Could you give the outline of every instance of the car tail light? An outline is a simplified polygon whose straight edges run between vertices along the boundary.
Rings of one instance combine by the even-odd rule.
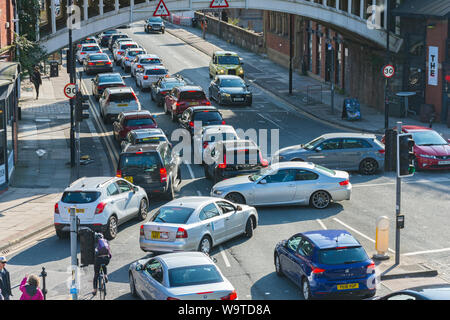
[[[382,149],[378,150],[378,153],[383,154],[385,154],[385,149]]]
[[[86,52],[81,52],[82,55],[86,54]]]
[[[123,53],[123,51],[118,51],[117,53],[118,55],[122,55]]]
[[[317,267],[313,267],[311,273],[317,275],[324,273],[327,270],[323,269]]]
[[[134,92],[132,92],[132,94],[135,100],[138,101],[138,99]]]
[[[148,80],[148,76],[146,74],[143,78],[144,80]]]
[[[95,63],[91,62],[89,62],[88,65],[95,65]]]
[[[166,182],[167,180],[167,172],[165,168],[161,168],[160,171],[160,182]]]
[[[122,171],[121,170],[117,170],[116,173],[116,177],[122,177]]]
[[[142,68],[142,65],[137,65],[137,68]]]
[[[159,93],[164,95],[168,93],[168,91],[159,91],[161,92]]]
[[[189,126],[193,128],[194,127],[194,123],[195,122],[191,121],[189,122]]]
[[[106,65],[111,65],[111,62],[106,62]]]
[[[178,228],[176,235],[176,238],[187,238],[188,236],[187,232],[186,230],[182,228]]]
[[[236,300],[237,298],[237,294],[235,290],[234,289],[231,293],[226,296],[222,297],[221,300]]]
[[[224,154],[223,157],[223,163],[219,163],[218,166],[218,168],[223,169],[227,168],[226,167],[226,154]]]
[[[222,124],[223,125],[227,124],[226,123],[223,119]]]
[[[344,186],[349,185],[349,180],[347,180],[339,182],[339,185]]]
[[[129,58],[127,57],[125,57],[125,60],[129,61]]]
[[[58,203],[55,203],[54,209],[54,213],[56,214],[60,214],[59,209]]]
[[[167,297],[166,301],[167,300],[180,300],[180,299],[172,297]]]
[[[203,144],[203,149],[204,149],[208,146],[208,142],[206,141],[204,141]]]
[[[103,211],[106,205],[106,203],[102,202],[100,202],[97,206],[95,212],[95,214],[101,214]]]
[[[372,261],[372,263],[368,265],[366,270],[367,272],[367,274],[371,274],[374,273],[375,269],[375,265]]]
[[[141,225],[140,230],[140,236],[144,236],[144,227],[145,226]]]
[[[97,88],[98,90],[102,90],[106,88],[102,86],[98,86]]]
[[[97,53],[102,53],[102,51],[98,51]]]
[[[176,105],[177,107],[181,105],[181,104],[177,102]]]
[[[211,105],[211,103],[212,102],[208,101],[204,104],[207,105]]]

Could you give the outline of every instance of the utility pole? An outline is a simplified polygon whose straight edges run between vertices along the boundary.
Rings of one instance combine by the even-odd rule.
[[[66,62],[68,66],[68,70],[70,75],[70,83],[75,83],[75,65],[73,48],[72,37],[72,27],[71,22],[68,26],[69,48],[69,54]],[[73,99],[70,99],[70,149],[71,163],[71,167],[75,167],[75,152],[74,129],[74,103]],[[71,19],[72,12],[72,8],[73,0],[67,0],[67,8],[68,20]]]
[[[334,106],[335,86],[335,50],[333,46],[332,41],[329,45],[329,49],[331,52],[331,73],[330,77],[331,85],[331,114],[334,114]]]
[[[289,93],[291,96],[293,89],[293,44],[294,40],[293,31],[293,15],[289,13],[289,36],[290,44],[289,48],[290,52],[289,61]]]
[[[71,285],[70,292],[72,296],[72,300],[78,300],[77,276],[78,261],[77,256],[77,216],[75,210],[77,209],[74,207],[70,207],[70,234],[71,256],[71,272],[72,280]]]
[[[389,65],[390,61],[390,1],[386,0],[387,5],[385,9],[386,21],[386,27],[385,25],[386,31],[386,65]],[[385,104],[385,136],[388,136],[389,122],[389,78],[385,78],[385,88],[384,92]],[[389,166],[390,162],[389,160],[390,152],[385,152],[385,170],[393,170]],[[386,149],[392,150],[390,145],[386,145]],[[389,139],[385,141],[390,141]]]
[[[395,257],[395,263],[397,266],[400,262],[400,229],[398,224],[398,220],[401,213],[401,179],[399,174],[400,172],[400,157],[399,153],[400,147],[398,142],[399,140],[397,137],[397,163],[396,191],[396,224]],[[400,120],[397,124],[397,136],[402,133],[402,123]]]

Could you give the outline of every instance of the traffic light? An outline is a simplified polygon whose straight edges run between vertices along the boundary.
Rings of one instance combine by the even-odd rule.
[[[85,104],[84,102],[88,100],[88,96],[84,95],[81,94],[81,92],[77,92],[75,104],[75,120],[76,122],[80,122],[84,119],[85,119],[89,118],[89,114],[85,114],[83,110],[89,110],[89,104]]]
[[[397,149],[398,177],[404,177],[413,176],[415,171],[414,160],[415,160],[414,149],[415,142],[414,141],[411,134],[399,134],[397,137]]]

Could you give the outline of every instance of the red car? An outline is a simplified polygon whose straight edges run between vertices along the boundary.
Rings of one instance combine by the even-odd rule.
[[[151,128],[157,128],[158,126],[154,118],[149,111],[145,110],[137,111],[124,112],[120,113],[117,120],[113,124],[113,130],[114,138],[119,142],[125,139],[127,134],[132,130]]]
[[[179,86],[173,88],[170,93],[165,96],[164,105],[164,110],[166,114],[171,114],[172,121],[176,121],[186,109],[193,106],[206,105],[211,105],[211,103],[203,90],[200,86]]]
[[[402,133],[411,133],[415,142],[414,151],[416,158],[416,169],[431,170],[450,169],[450,139],[447,141],[438,133],[430,128],[426,127],[410,125],[406,125],[402,127]],[[384,136],[382,141],[384,144]]]

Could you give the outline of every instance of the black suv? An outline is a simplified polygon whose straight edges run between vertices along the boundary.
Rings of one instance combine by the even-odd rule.
[[[211,106],[197,106],[187,108],[182,114],[179,120],[180,125],[184,128],[188,130],[192,136],[194,135],[195,123],[197,122],[201,122],[201,127],[212,125],[225,125],[222,115],[215,107]]]
[[[222,180],[240,175],[250,175],[260,171],[260,169],[268,166],[268,161],[262,158],[262,154],[256,143],[250,140],[227,140],[217,142],[211,149],[210,153],[211,155],[210,159],[205,159],[204,169],[206,178],[212,179],[216,183]]]
[[[172,149],[169,142],[163,142],[159,144],[149,144],[129,145],[121,152],[118,163],[116,176],[121,177],[128,181],[145,189],[148,195],[165,195],[168,200],[172,200],[174,197],[175,183],[178,179],[178,185],[181,181],[181,174],[179,166],[181,162],[179,157],[172,153]]]

